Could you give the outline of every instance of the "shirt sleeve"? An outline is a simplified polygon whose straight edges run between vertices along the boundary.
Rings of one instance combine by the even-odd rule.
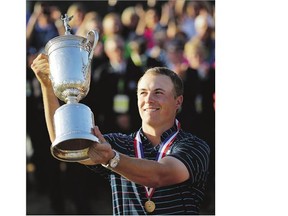
[[[180,139],[174,143],[169,154],[169,156],[175,157],[176,158],[182,162],[187,168],[189,172],[192,183],[201,182],[206,181],[208,174],[209,159],[210,149],[208,145],[203,141],[195,137],[187,137],[189,138],[184,138]]]
[[[101,165],[86,165],[86,167],[94,172],[99,174],[101,176],[105,178],[109,178],[108,177],[111,172],[110,170],[105,168]]]

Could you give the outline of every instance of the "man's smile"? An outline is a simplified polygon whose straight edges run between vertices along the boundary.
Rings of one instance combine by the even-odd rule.
[[[160,110],[160,108],[144,108],[143,110],[146,112],[154,112]]]

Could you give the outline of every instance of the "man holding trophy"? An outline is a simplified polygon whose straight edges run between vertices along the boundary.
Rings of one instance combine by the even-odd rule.
[[[183,83],[176,73],[164,67],[149,68],[140,79],[137,86],[138,109],[142,120],[142,127],[137,131],[131,134],[112,133],[102,135],[98,127],[94,125],[93,115],[88,107],[78,102],[87,94],[89,88],[91,52],[92,52],[98,39],[97,31],[91,31],[86,38],[70,35],[67,27],[65,35],[54,38],[45,46],[47,54],[39,54],[31,66],[41,85],[46,122],[51,142],[51,153],[57,159],[68,162],[78,162],[85,165],[89,168],[108,177],[111,185],[113,201],[113,215],[137,215],[156,214],[160,215],[173,214],[199,214],[200,205],[203,200],[208,171],[210,149],[206,143],[195,136],[182,130],[180,124],[176,118],[177,113],[183,103]],[[58,99],[65,101],[65,105],[61,106]],[[65,27],[69,20],[66,19]],[[106,92],[99,92],[100,95]]]

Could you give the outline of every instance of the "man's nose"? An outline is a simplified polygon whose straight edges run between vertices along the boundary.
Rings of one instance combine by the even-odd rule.
[[[154,97],[152,93],[147,93],[146,97],[145,98],[145,102],[153,102],[154,101]]]

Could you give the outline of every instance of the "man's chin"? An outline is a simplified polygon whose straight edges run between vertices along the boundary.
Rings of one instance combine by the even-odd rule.
[[[151,125],[151,126],[156,125],[157,125],[158,121],[158,120],[157,116],[153,116],[149,115],[150,116],[144,116],[146,117],[142,119],[143,123]]]

